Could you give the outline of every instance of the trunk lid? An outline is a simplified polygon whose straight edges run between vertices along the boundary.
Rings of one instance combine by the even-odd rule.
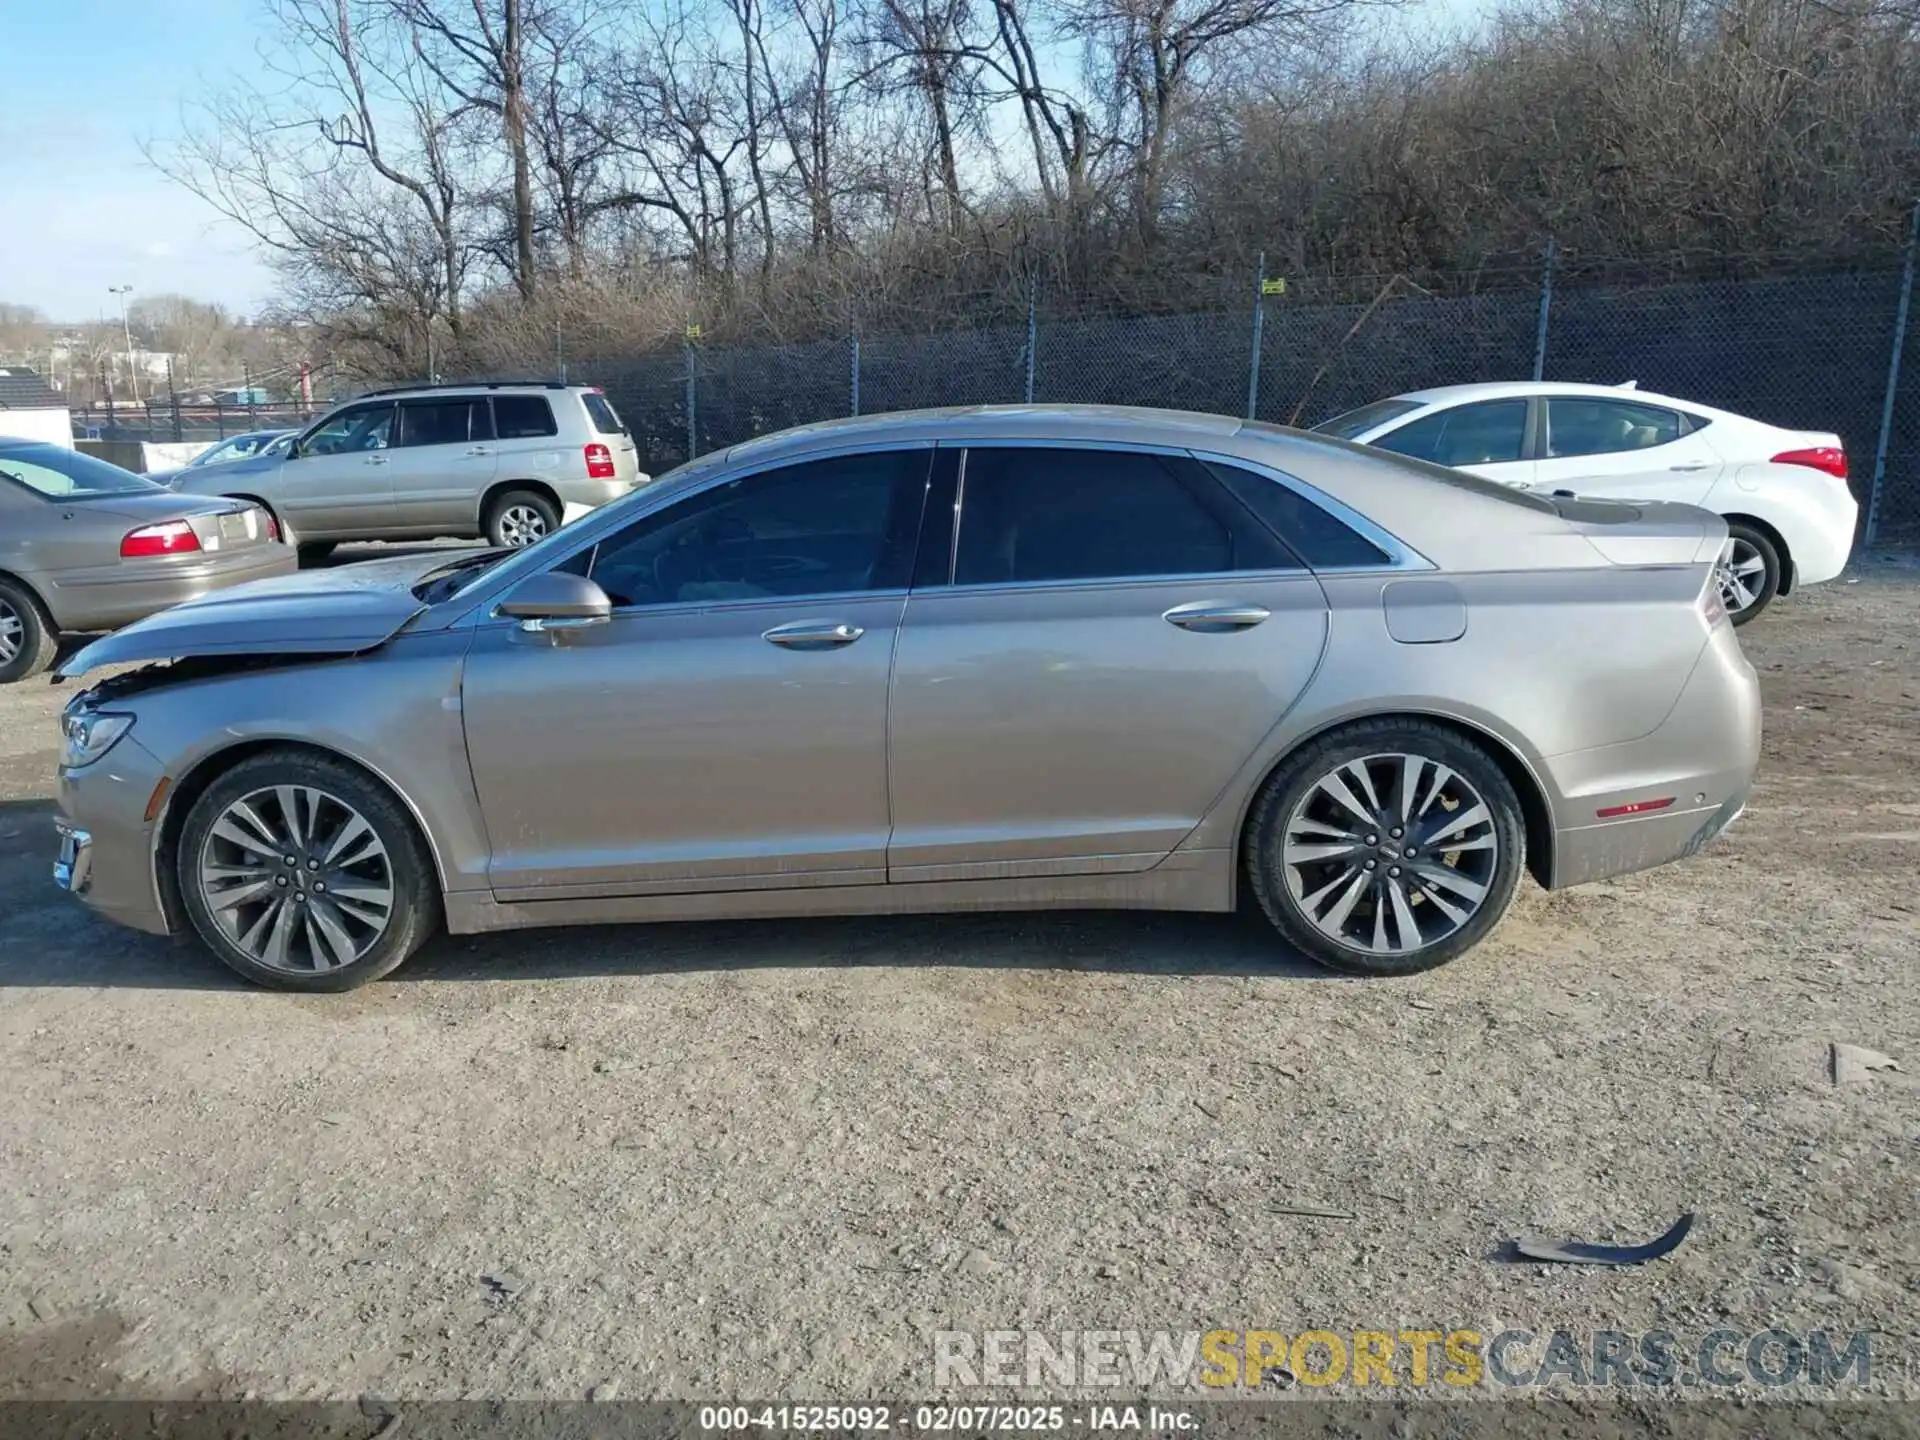
[[[1628,566],[1712,563],[1719,558],[1728,537],[1727,523],[1720,515],[1699,507],[1668,502],[1599,500],[1555,492],[1545,497],[1564,521],[1612,564]]]
[[[191,526],[203,552],[213,554],[248,549],[277,542],[270,529],[266,512],[248,502],[221,497],[201,498],[169,491],[134,493],[76,499],[64,502],[75,509],[125,520],[129,532],[146,526],[184,520]]]
[[[413,594],[411,587],[420,577],[445,565],[446,555],[415,555],[330,569],[302,571],[221,590],[175,606],[86,646],[58,667],[57,678],[69,679],[106,665],[205,656],[257,654],[353,654],[380,647],[428,607]]]

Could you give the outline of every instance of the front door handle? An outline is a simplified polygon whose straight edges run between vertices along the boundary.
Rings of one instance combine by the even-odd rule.
[[[1248,629],[1269,619],[1272,611],[1262,606],[1203,602],[1195,602],[1171,608],[1161,617],[1171,624],[1198,633],[1224,633]]]
[[[763,640],[790,650],[821,650],[841,648],[858,640],[865,632],[863,628],[843,623],[797,622],[773,628],[763,633]]]
[[[365,464],[378,466],[389,464],[388,459],[385,455],[373,454],[365,458]]]

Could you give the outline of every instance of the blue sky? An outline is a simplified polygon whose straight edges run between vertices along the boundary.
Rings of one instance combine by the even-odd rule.
[[[259,0],[0,0],[0,196],[7,201],[0,231],[0,300],[34,306],[56,320],[79,322],[118,313],[108,286],[132,285],[135,296],[175,291],[251,314],[272,297],[275,279],[248,235],[148,166],[139,146],[144,138],[164,138],[177,130],[182,100],[255,66],[266,17]],[[1487,0],[1415,0],[1416,8],[1398,23],[1421,29],[1481,13]]]
[[[0,107],[0,196],[6,197],[6,224],[0,224],[0,300],[32,305],[55,319],[76,322],[119,311],[110,285],[130,284],[137,295],[176,291],[250,311],[270,297],[273,279],[244,234],[147,165],[138,142],[176,129],[181,100],[202,85],[254,63],[261,13],[257,0],[0,0],[0,67],[6,104]]]

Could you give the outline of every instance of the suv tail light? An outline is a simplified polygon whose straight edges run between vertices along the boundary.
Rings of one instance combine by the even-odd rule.
[[[188,522],[181,520],[142,527],[128,533],[121,542],[120,552],[121,558],[133,558],[200,551],[201,547],[198,537]]]
[[[1846,457],[1843,448],[1835,446],[1822,446],[1790,450],[1771,456],[1772,463],[1798,465],[1818,470],[1845,481],[1848,474]]]
[[[594,479],[611,479],[616,477],[616,471],[610,448],[603,443],[590,443],[583,447],[588,477]]]

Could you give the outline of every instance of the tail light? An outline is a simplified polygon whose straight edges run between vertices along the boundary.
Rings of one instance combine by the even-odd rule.
[[[598,443],[590,443],[583,448],[589,479],[612,479],[617,475],[610,448],[604,444]]]
[[[1796,465],[1815,469],[1841,480],[1846,480],[1848,473],[1845,451],[1839,446],[1820,446],[1785,451],[1771,457],[1772,463]]]
[[[265,534],[270,541],[278,542],[282,538],[280,528],[276,519],[271,512],[262,511]]]
[[[142,527],[128,533],[121,542],[120,552],[121,558],[135,558],[200,551],[200,540],[189,523],[182,520]]]

